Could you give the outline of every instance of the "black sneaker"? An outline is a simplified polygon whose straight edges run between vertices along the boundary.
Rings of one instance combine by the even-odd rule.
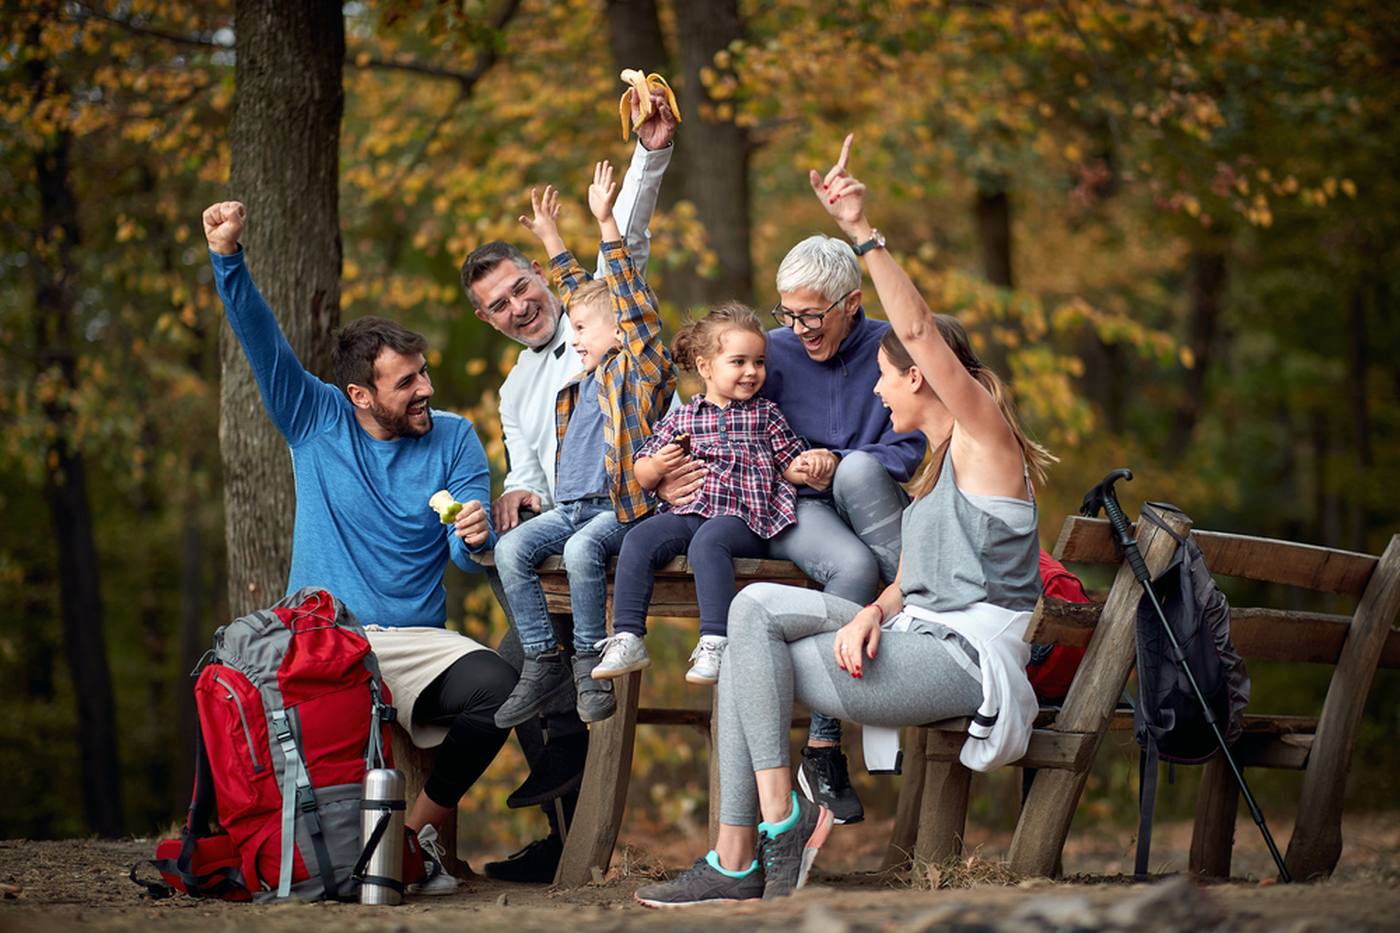
[[[821,804],[830,810],[835,823],[839,825],[861,822],[864,816],[863,807],[850,782],[846,758],[838,747],[822,748],[804,747],[801,754],[802,760],[797,771],[797,782],[804,796],[809,800]]]
[[[588,743],[587,731],[569,734],[552,739],[544,748],[544,752],[525,780],[506,800],[508,807],[514,809],[547,803],[576,789],[580,786],[586,762]]]
[[[791,805],[798,810],[796,822],[788,829],[775,833],[770,823],[759,823],[759,859],[764,875],[764,899],[786,896],[805,885],[810,868],[821,846],[829,834],[832,826],[832,815],[826,807],[807,801],[800,801],[794,792]]]
[[[511,693],[495,714],[494,721],[498,728],[510,728],[536,716],[552,697],[572,686],[573,680],[570,667],[561,649],[556,648],[535,658],[526,658],[518,681]]]
[[[764,879],[762,871],[755,868],[743,877],[737,878],[724,874],[712,866],[708,855],[697,860],[691,868],[671,880],[641,887],[634,894],[634,898],[643,905],[655,908],[682,907],[760,898],[764,895]]]
[[[552,835],[532,842],[506,859],[485,863],[484,870],[486,876],[491,879],[510,882],[548,884],[553,882],[562,853],[562,843],[559,836]]]
[[[591,676],[600,659],[600,652],[577,652],[572,663],[574,683],[577,697],[576,708],[580,720],[585,723],[597,722],[611,717],[616,712],[616,702],[614,694],[614,686],[612,680],[596,680]]]

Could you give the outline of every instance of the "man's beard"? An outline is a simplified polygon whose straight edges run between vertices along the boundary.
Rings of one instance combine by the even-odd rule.
[[[377,425],[386,431],[394,438],[424,436],[432,430],[432,420],[431,409],[425,407],[426,426],[421,428],[414,424],[406,409],[396,414],[391,413],[372,399],[368,410]]]

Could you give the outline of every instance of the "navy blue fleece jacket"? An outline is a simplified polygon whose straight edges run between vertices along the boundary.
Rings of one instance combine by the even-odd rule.
[[[880,341],[890,326],[887,322],[867,318],[862,307],[856,312],[850,332],[830,359],[818,362],[811,359],[791,328],[777,328],[767,333],[767,377],[760,394],[776,403],[795,432],[815,448],[826,448],[842,456],[858,449],[876,457],[897,482],[909,480],[925,455],[926,442],[921,432],[897,433],[892,430],[889,413],[872,390],[879,378],[877,355]],[[831,490],[819,494],[807,487],[798,487],[800,495],[829,495]]]

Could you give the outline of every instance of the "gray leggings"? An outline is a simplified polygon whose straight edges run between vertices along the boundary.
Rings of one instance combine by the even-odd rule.
[[[982,701],[982,687],[949,653],[942,638],[927,634],[884,631],[874,660],[866,660],[859,681],[837,667],[832,652],[836,630],[852,619],[861,607],[853,602],[809,589],[758,582],[741,590],[730,607],[729,640],[718,683],[719,748],[722,824],[754,826],[758,815],[755,770],[789,766],[789,735],[794,699],[825,715],[872,725],[896,727],[973,714]]]
[[[770,544],[770,553],[777,558],[790,560],[828,593],[859,604],[869,603],[877,594],[881,581],[892,582],[897,572],[901,545],[901,516],[910,499],[876,457],[864,451],[852,451],[840,459],[832,481],[830,498],[798,497],[797,523],[782,531]],[[840,721],[814,713],[808,738],[839,743],[842,735]]]

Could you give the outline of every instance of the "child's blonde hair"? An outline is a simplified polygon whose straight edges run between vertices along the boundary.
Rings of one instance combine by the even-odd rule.
[[[576,287],[570,294],[565,307],[567,313],[573,313],[581,310],[599,312],[612,310],[611,298],[607,281],[600,279],[592,279]]]
[[[712,357],[720,351],[723,334],[733,329],[746,330],[764,337],[764,332],[758,316],[752,308],[738,301],[727,301],[713,307],[703,318],[691,321],[681,328],[673,339],[671,351],[675,364],[686,371],[697,371],[697,359]]]

